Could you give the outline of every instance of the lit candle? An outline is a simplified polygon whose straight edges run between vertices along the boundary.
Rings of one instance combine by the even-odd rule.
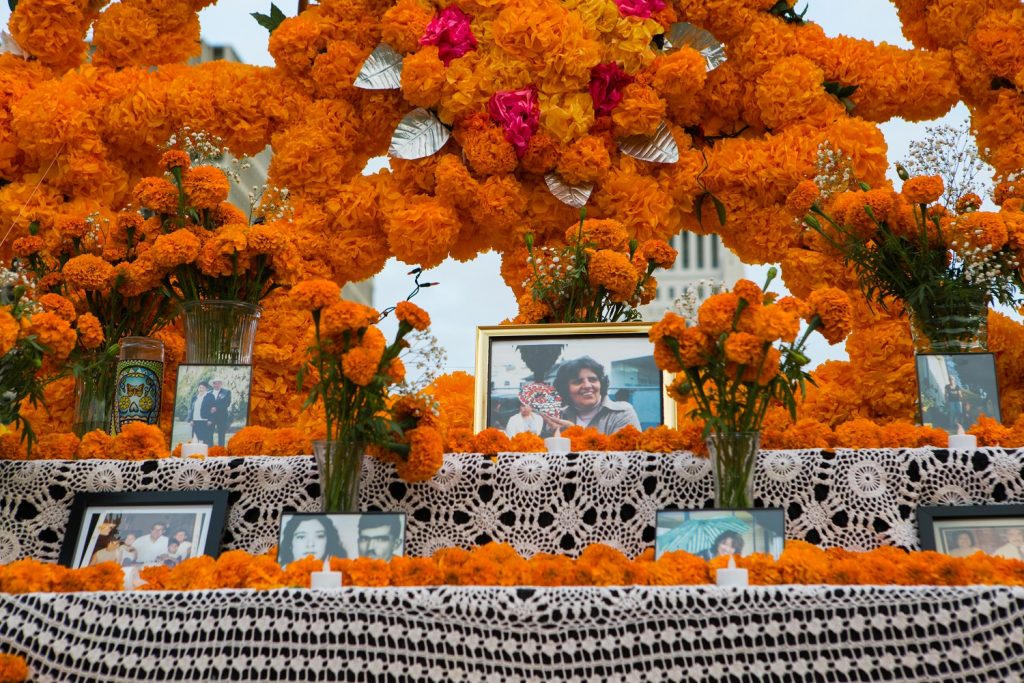
[[[967,451],[977,449],[977,437],[969,434],[965,434],[960,426],[958,434],[950,434],[948,441],[948,449],[956,451]]]
[[[316,589],[336,589],[342,587],[342,573],[330,570],[330,566],[329,559],[325,559],[323,565],[323,570],[311,572],[311,588]]]
[[[718,569],[716,573],[716,581],[718,586],[745,587],[749,585],[748,570],[744,568],[737,568],[733,555],[729,555],[729,560],[728,567]]]
[[[548,452],[557,453],[568,453],[571,449],[571,442],[569,438],[558,436],[554,436],[543,439]]]
[[[187,442],[181,444],[181,456],[182,458],[208,455],[208,447],[205,443],[198,441],[194,437]]]

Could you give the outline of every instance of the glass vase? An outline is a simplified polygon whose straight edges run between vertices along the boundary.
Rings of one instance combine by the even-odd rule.
[[[915,309],[908,310],[914,347],[916,353],[940,353],[983,352],[987,350],[987,321],[988,309],[985,301],[973,302],[964,302],[956,306],[934,301],[925,306]]]
[[[707,437],[706,442],[710,456],[714,478],[715,500],[715,507],[721,509],[740,509],[752,507],[754,498],[753,491],[753,479],[760,439],[760,432],[713,432]]]
[[[346,442],[341,440],[317,440],[312,443],[318,468],[321,491],[322,510],[326,513],[347,512],[357,512],[359,503],[359,485],[365,448],[363,444]]]
[[[186,352],[187,362],[191,364],[218,365],[250,365],[257,328],[262,309],[259,305],[238,301],[206,300],[183,302]]]
[[[115,435],[120,433],[124,425],[131,422],[141,422],[154,425],[159,423],[164,366],[164,345],[160,340],[144,337],[126,337],[121,340],[116,375],[115,398],[110,433]]]
[[[117,374],[117,357],[109,356],[95,361],[75,374],[75,406],[73,430],[78,437],[97,429],[107,431],[111,424]]]

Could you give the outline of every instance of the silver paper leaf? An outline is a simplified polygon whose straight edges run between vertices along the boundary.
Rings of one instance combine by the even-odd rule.
[[[594,187],[592,183],[583,183],[575,185],[569,184],[556,173],[551,172],[545,175],[545,180],[550,192],[560,201],[570,206],[578,209],[584,207],[587,203],[592,193]]]
[[[705,58],[707,71],[712,71],[726,61],[725,47],[709,32],[686,22],[680,22],[671,25],[662,38],[662,45],[660,50],[667,55],[685,46],[695,49]]]
[[[443,147],[450,137],[450,131],[432,112],[422,108],[417,108],[405,116],[396,128],[393,134],[389,151],[390,156],[401,159],[411,160],[424,158],[436,153]]]
[[[9,53],[17,57],[26,58],[28,55],[18,44],[10,33],[3,29],[0,33],[0,54]]]
[[[653,135],[636,135],[625,138],[618,142],[618,146],[623,153],[640,160],[652,162],[669,164],[678,162],[680,157],[679,148],[664,120]]]
[[[373,50],[364,62],[353,84],[357,88],[371,90],[386,90],[399,89],[401,85],[401,77],[403,61],[402,56],[386,44],[382,43]]]

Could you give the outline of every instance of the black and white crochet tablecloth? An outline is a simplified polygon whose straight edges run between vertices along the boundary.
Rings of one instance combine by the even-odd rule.
[[[311,590],[97,593],[0,595],[0,650],[25,656],[38,682],[227,681],[583,681],[703,681],[707,683],[901,681],[1020,682],[1024,673],[1024,589],[1003,587],[879,587],[793,586],[734,589],[695,587],[552,588],[478,588],[462,587]]]
[[[573,454],[503,454],[494,462],[477,454],[448,454],[441,472],[428,482],[411,485],[398,480],[393,467],[371,458],[364,460],[360,505],[367,510],[405,511],[408,516],[407,554],[428,555],[440,547],[471,547],[491,540],[509,543],[525,556],[546,552],[576,555],[589,544],[600,542],[616,547],[632,556],[653,544],[655,512],[660,509],[710,506],[713,486],[709,462],[686,453],[592,452]],[[860,551],[886,545],[917,548],[916,507],[925,504],[1003,503],[1024,500],[1024,450],[985,448],[967,454],[928,448],[860,451],[765,451],[759,455],[754,485],[759,504],[785,508],[788,537]],[[64,461],[0,462],[0,564],[24,557],[55,562],[75,491],[228,489],[231,493],[224,547],[261,552],[276,543],[281,510],[316,511],[320,489],[312,457],[251,457],[145,461]]]

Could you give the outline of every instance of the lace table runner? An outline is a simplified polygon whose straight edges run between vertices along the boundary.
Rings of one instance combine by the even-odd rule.
[[[443,468],[432,481],[410,485],[399,480],[393,467],[368,457],[364,464],[361,492],[362,509],[406,512],[408,516],[407,554],[426,555],[443,546],[469,547],[492,540],[509,543],[526,557],[542,551],[576,555],[589,543],[606,543],[634,556],[653,543],[656,510],[710,506],[713,486],[709,462],[686,453],[601,452],[572,454],[503,454],[494,462],[477,454],[447,454]],[[787,516],[787,537],[860,551],[888,544],[917,548],[916,506],[1024,501],[1024,451],[988,448],[969,453],[955,453],[942,449],[902,449],[862,451],[767,451],[760,454],[754,479],[759,505],[783,507]],[[281,510],[316,511],[320,489],[312,457],[251,457],[145,461],[66,461],[0,462],[0,564],[24,557],[56,562],[75,491],[228,489],[232,494],[223,547],[262,552],[276,543]]]
[[[1020,682],[1024,666],[1024,589],[1003,587],[891,587],[783,586],[732,590],[713,587],[535,588],[385,588],[377,589],[33,594],[0,596],[0,650],[24,656],[39,682],[264,681],[660,681],[787,681]]]

